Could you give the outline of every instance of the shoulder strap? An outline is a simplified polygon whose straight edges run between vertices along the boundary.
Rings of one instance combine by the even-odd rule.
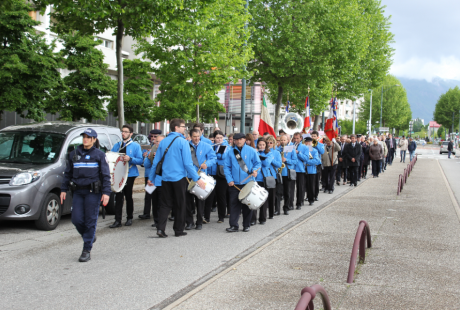
[[[161,162],[163,163],[164,161],[164,159],[170,147],[177,138],[179,138],[179,136],[176,136],[168,146],[165,150],[165,151],[160,161]]]
[[[236,148],[233,149],[234,153],[234,154],[241,169],[245,172],[249,174],[249,171],[245,163],[240,154]]]
[[[197,167],[200,167],[196,154],[195,149],[192,144],[191,146],[190,144],[191,156],[192,154],[192,160],[193,164]]]

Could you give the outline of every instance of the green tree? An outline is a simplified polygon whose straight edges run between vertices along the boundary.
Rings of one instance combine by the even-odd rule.
[[[138,121],[143,122],[149,122],[153,121],[153,114],[152,112],[155,106],[155,101],[151,99],[150,95],[153,87],[153,82],[149,73],[153,71],[150,62],[144,62],[138,59],[133,60],[124,60],[123,64],[124,68],[125,81],[124,84],[124,101],[125,119],[127,123],[134,123]],[[107,107],[109,111],[113,111],[115,116],[118,116],[117,96],[114,96]]]
[[[442,125],[438,128],[437,132],[437,136],[441,138],[444,138],[445,136],[445,129]]]
[[[241,69],[252,57],[251,48],[244,45],[249,33],[244,27],[249,17],[244,8],[245,1],[239,0],[217,0],[211,3],[201,2],[184,2],[184,10],[189,13],[182,18],[169,21],[163,27],[159,27],[152,32],[154,39],[152,43],[144,41],[140,44],[140,51],[156,65],[155,74],[163,81],[160,87],[161,92],[156,98],[161,102],[160,107],[155,107],[153,111],[155,121],[180,117],[186,119],[200,119],[209,122],[217,116],[219,111],[225,111],[224,107],[218,102],[217,92],[222,89],[223,85],[239,77],[248,77],[247,72]]]
[[[416,132],[420,132],[422,130],[423,124],[423,123],[420,118],[418,118],[414,120],[413,125],[413,131]]]
[[[345,120],[339,120],[339,126],[341,126],[341,133],[349,135],[353,133],[353,121],[344,119]],[[366,135],[368,130],[367,129],[365,120],[358,119],[355,123],[355,134],[361,134]]]
[[[5,9],[0,10],[0,111],[15,111],[24,117],[38,121],[44,120],[45,112],[50,101],[54,99],[61,84],[61,78],[58,70],[61,66],[58,55],[53,52],[55,47],[54,42],[48,45],[42,35],[38,34],[33,27],[40,23],[32,20],[28,13],[33,10],[29,4],[22,0],[10,0],[5,4]]]
[[[383,86],[384,94],[383,92],[382,117],[382,124],[379,124],[381,108],[381,98],[382,86],[372,89],[373,96],[372,113],[372,125],[376,125],[376,127],[387,127],[394,128],[397,130],[407,129],[412,118],[412,114],[405,89],[401,85],[401,82],[395,77],[391,75],[387,75],[384,80]],[[367,120],[369,119],[370,105],[370,92],[366,92],[364,96],[364,100],[359,109],[359,118]],[[399,87],[393,87],[393,85],[400,85]]]
[[[117,90],[118,96],[118,109],[119,113],[118,117],[120,128],[125,122],[123,104],[123,81],[122,42],[124,36],[131,36],[137,39],[144,37],[149,36],[151,30],[163,27],[163,23],[173,18],[181,18],[183,14],[189,14],[183,10],[180,10],[185,0],[119,0],[115,1],[109,0],[33,0],[38,7],[43,9],[48,5],[53,5],[53,10],[50,15],[57,22],[52,24],[51,29],[58,33],[67,33],[70,31],[77,30],[82,34],[91,35],[101,33],[109,29],[113,29],[116,36],[116,52],[118,72]]]
[[[65,85],[65,90],[55,102],[50,112],[55,113],[60,112],[60,119],[70,121],[76,121],[85,118],[90,121],[93,119],[105,119],[107,115],[107,111],[105,108],[105,101],[116,95],[116,82],[107,75],[107,71],[108,65],[104,63],[104,56],[102,52],[95,47],[101,43],[101,40],[95,41],[93,36],[83,36],[78,35],[64,35],[61,37],[63,41],[63,48],[60,53],[63,56],[65,65],[70,72],[63,80]]]
[[[436,104],[434,114],[433,112],[433,117],[436,122],[443,125],[447,129],[449,133],[452,131],[452,117],[454,113],[454,129],[458,126],[459,121],[460,105],[460,90],[458,86],[454,87],[456,88],[451,88],[445,93],[441,95]]]

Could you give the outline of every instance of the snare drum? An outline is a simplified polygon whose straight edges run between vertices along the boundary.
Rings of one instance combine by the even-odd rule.
[[[111,176],[111,188],[113,192],[121,192],[124,187],[127,181],[128,177],[129,167],[129,163],[123,161],[124,154],[109,151],[106,154],[110,172]]]
[[[268,198],[268,192],[265,188],[261,187],[254,181],[250,181],[242,188],[239,194],[238,198],[240,202],[248,206],[252,210],[256,210],[262,206]]]
[[[204,172],[200,172],[199,174],[201,178],[205,183],[205,189],[203,189],[196,184],[196,182],[192,181],[190,183],[188,187],[188,192],[196,196],[197,196],[198,199],[202,200],[206,200],[206,198],[210,195],[214,188],[216,184],[216,182],[214,178],[210,176],[205,174]]]

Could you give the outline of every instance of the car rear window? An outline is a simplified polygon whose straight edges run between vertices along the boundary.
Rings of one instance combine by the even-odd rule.
[[[442,142],[442,145],[448,145],[449,142]]]

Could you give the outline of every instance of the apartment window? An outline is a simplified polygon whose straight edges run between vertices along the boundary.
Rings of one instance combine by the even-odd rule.
[[[100,45],[107,48],[112,49],[113,49],[113,44],[114,42],[110,40],[108,40],[98,37],[97,39],[102,41],[102,43]]]

